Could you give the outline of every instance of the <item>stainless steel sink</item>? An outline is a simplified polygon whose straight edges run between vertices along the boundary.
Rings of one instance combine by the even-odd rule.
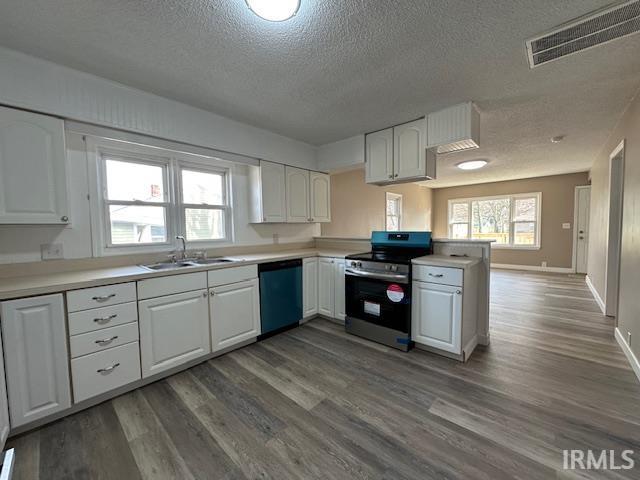
[[[178,269],[192,267],[196,266],[198,265],[190,261],[185,261],[181,262],[164,262],[148,265],[141,265],[142,267],[153,271],[157,271]]]
[[[223,263],[233,262],[235,260],[231,259],[218,257],[218,258],[213,257],[215,258],[211,258],[199,259],[191,260],[192,263],[198,265],[213,265]]]

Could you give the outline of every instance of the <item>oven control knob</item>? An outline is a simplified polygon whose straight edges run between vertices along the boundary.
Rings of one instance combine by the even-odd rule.
[[[361,268],[362,266],[362,264],[359,260],[356,265],[357,268]]]
[[[384,266],[385,270],[388,271],[391,269],[391,266],[387,264],[387,265]]]
[[[351,261],[350,264],[350,265],[352,268],[356,268],[357,267],[357,263],[355,261]]]
[[[397,269],[397,265],[392,265],[391,264],[390,269],[392,272],[396,272],[398,268]]]

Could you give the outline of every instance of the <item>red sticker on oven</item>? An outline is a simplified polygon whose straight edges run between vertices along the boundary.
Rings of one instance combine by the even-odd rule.
[[[397,303],[400,302],[405,298],[405,294],[401,286],[396,284],[392,284],[388,286],[386,293],[390,301]]]

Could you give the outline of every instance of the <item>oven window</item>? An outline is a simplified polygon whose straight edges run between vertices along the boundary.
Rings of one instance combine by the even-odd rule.
[[[408,333],[410,325],[410,284],[395,284],[391,282],[347,276],[345,280],[346,292],[346,314],[351,317],[367,321],[378,325]]]

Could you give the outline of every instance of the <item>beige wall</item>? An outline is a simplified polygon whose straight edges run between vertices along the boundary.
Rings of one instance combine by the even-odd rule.
[[[609,155],[621,141],[625,139],[625,162],[620,281],[618,313],[617,323],[623,337],[627,339],[627,332],[631,333],[630,349],[640,358],[640,302],[638,298],[638,285],[640,285],[640,95],[636,95],[596,160],[591,172],[592,184],[588,276],[601,298],[605,299],[605,276],[607,247],[608,209]]]
[[[574,201],[575,186],[588,184],[587,172],[527,179],[437,189],[433,190],[433,231],[435,237],[448,237],[448,200],[452,199],[521,193],[542,192],[541,231],[541,248],[537,250],[492,249],[492,263],[503,264],[541,266],[541,262],[546,261],[548,267],[571,268],[572,261],[573,230],[562,229],[562,223],[571,223],[573,229]]]
[[[430,230],[431,224],[431,189],[413,184],[407,184],[382,187],[366,184],[363,169],[331,175],[331,209],[332,221],[322,225],[322,236],[369,237],[372,230],[385,230],[385,192],[399,193],[403,195],[403,216],[401,228],[405,230]]]

